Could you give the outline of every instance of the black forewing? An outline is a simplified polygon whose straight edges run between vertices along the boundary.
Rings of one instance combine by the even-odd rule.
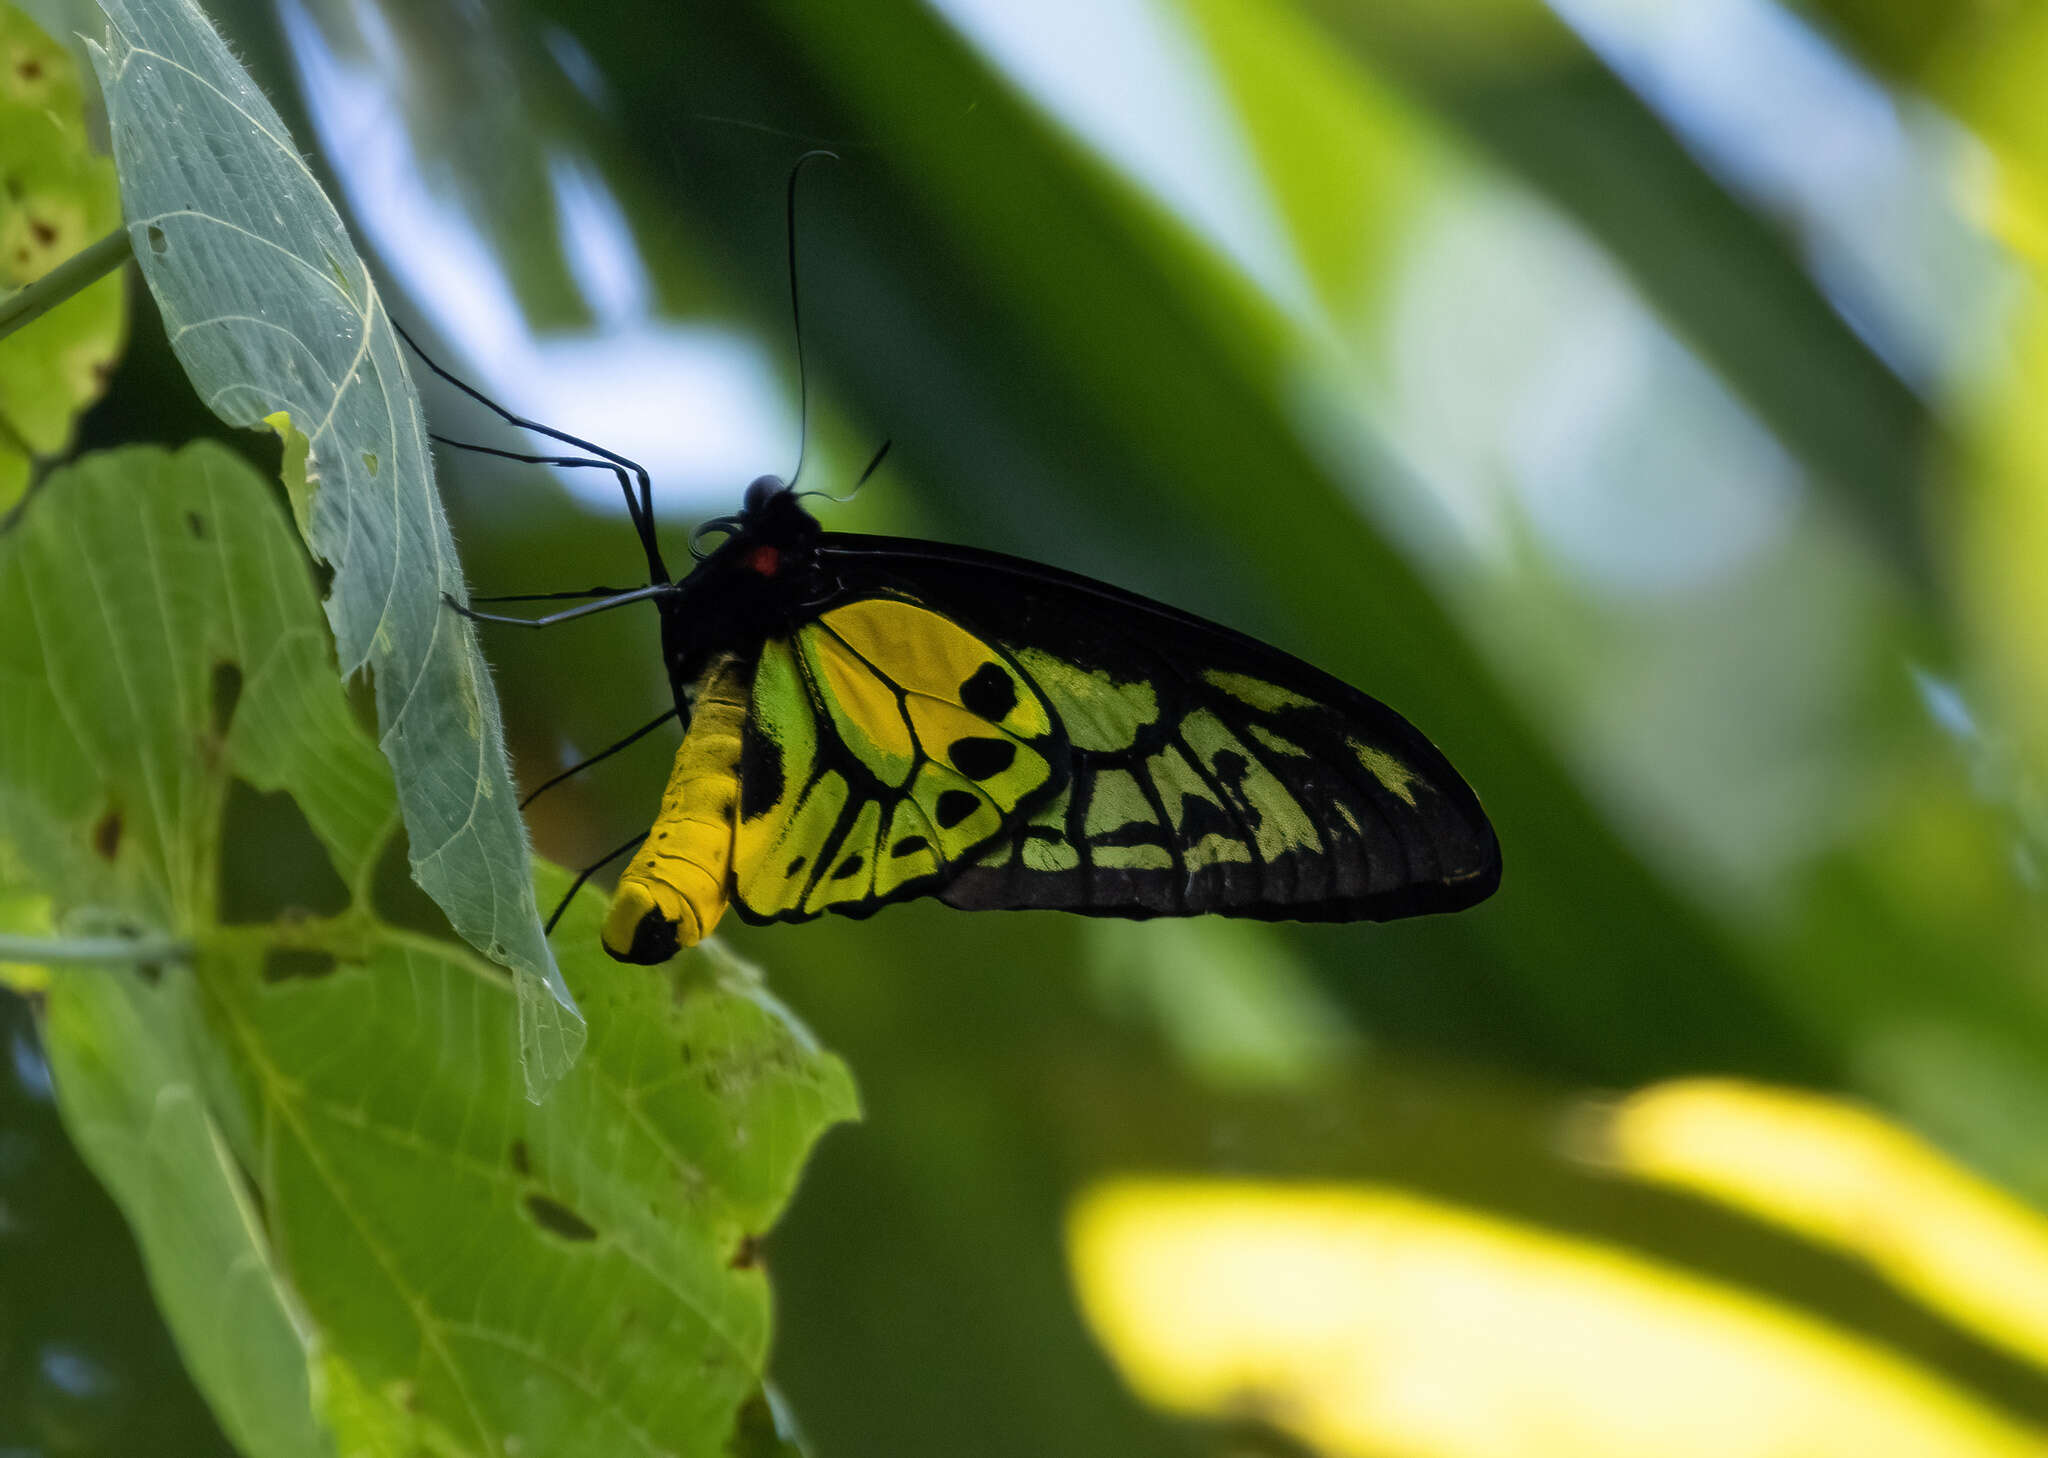
[[[882,593],[911,596],[1008,650],[1066,717],[1070,758],[1063,791],[971,864],[954,866],[935,894],[963,909],[1046,908],[1127,917],[1213,913],[1270,919],[1381,920],[1471,907],[1498,887],[1501,867],[1499,843],[1474,793],[1434,745],[1393,710],[1309,664],[1230,629],[1082,576],[1005,555],[908,539],[826,533],[816,549],[836,602]],[[1120,741],[1114,720],[1149,694],[1153,714]]]

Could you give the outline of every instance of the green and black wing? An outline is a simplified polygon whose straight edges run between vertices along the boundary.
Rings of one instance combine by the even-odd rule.
[[[817,552],[837,582],[816,616],[765,645],[741,758],[741,808],[735,836],[734,905],[750,921],[801,919],[827,910],[861,916],[889,902],[929,894],[966,909],[1045,908],[1132,918],[1210,913],[1270,919],[1377,920],[1462,909],[1487,897],[1500,881],[1499,844],[1472,790],[1427,739],[1386,706],[1293,657],[1230,630],[1078,575],[992,553],[903,539],[826,534]]]

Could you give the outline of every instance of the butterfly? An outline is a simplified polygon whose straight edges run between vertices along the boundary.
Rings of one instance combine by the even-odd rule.
[[[586,604],[534,619],[500,616],[448,599],[471,619],[539,628],[644,600],[657,606],[672,709],[540,787],[525,801],[675,719],[685,730],[651,828],[579,875],[547,928],[597,868],[633,850],[601,927],[605,950],[624,962],[658,964],[710,934],[728,909],[750,924],[865,915],[925,895],[962,909],[1047,909],[1129,918],[1207,914],[1307,921],[1381,920],[1466,909],[1492,894],[1501,877],[1500,844],[1474,792],[1426,737],[1385,705],[1276,647],[1099,581],[999,553],[920,540],[826,532],[789,483],[764,475],[748,486],[739,512],[704,523],[692,537],[693,571],[672,580],[655,537],[648,472],[628,458],[509,411],[440,367],[398,329],[429,369],[509,422],[586,453],[546,456],[434,438],[437,442],[523,462],[612,471],[648,565],[648,586],[475,599],[481,603],[586,597]],[[801,157],[789,178],[790,295],[796,312],[795,191]]]
[[[891,903],[929,895],[961,909],[1048,909],[1131,918],[1204,914],[1311,921],[1380,920],[1468,908],[1494,892],[1502,874],[1499,842],[1474,793],[1433,744],[1391,709],[1299,659],[1235,631],[1084,576],[993,552],[912,539],[827,532],[780,478],[756,479],[737,514],[704,524],[726,535],[681,581],[670,580],[653,537],[644,480],[626,493],[655,581],[642,589],[592,589],[595,602],[542,619],[478,618],[540,626],[645,599],[656,603],[674,708],[605,754],[674,717],[686,726],[658,812],[616,888],[601,933],[606,951],[623,962],[660,963],[711,933],[728,909],[751,924],[870,914]]]
[[[654,824],[620,881],[602,930],[605,949],[625,962],[660,962],[710,932],[728,907],[747,922],[802,921],[828,912],[863,917],[893,902],[930,895],[961,909],[1049,908],[1122,918],[1213,913],[1269,919],[1378,920],[1471,907],[1499,885],[1499,843],[1473,791],[1426,738],[1386,706],[1294,657],[1228,629],[1088,578],[1005,555],[917,540],[826,532],[782,480],[754,481],[724,542],[670,591],[658,594],[666,669],[686,731]]]

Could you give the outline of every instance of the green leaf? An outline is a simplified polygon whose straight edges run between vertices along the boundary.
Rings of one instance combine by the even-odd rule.
[[[277,115],[196,8],[179,0],[110,0],[108,44],[93,55],[105,94],[131,239],[178,355],[203,399],[231,424],[274,427],[287,438],[293,498],[314,554],[336,568],[327,610],[345,673],[370,668],[376,684],[381,744],[395,771],[415,877],[469,942],[520,973],[521,1047],[531,1096],[538,1098],[574,1060],[584,1032],[540,925],[530,880],[528,844],[509,774],[496,694],[469,625],[442,603],[467,594],[434,483],[427,435],[407,369],[374,282]]]
[[[248,466],[216,444],[172,454],[137,447],[56,472],[0,546],[0,618],[26,627],[0,644],[0,856],[19,890],[49,897],[55,925],[174,927],[195,948],[191,965],[137,973],[65,968],[50,978],[45,1033],[66,1125],[136,1228],[166,1320],[227,1429],[249,1453],[321,1451],[322,1435],[300,1417],[307,1401],[342,1453],[717,1453],[763,1375],[771,1307],[754,1242],[779,1213],[819,1132],[856,1110],[849,1076],[730,958],[698,953],[650,976],[598,953],[599,896],[585,894],[563,922],[566,977],[591,1016],[590,1048],[542,1105],[522,1100],[512,980],[460,943],[388,925],[371,904],[377,863],[398,822],[389,770],[351,714],[319,623],[314,588],[277,503]],[[222,925],[222,867],[232,782],[286,794],[347,892],[344,909]],[[291,858],[285,837],[248,848],[269,863]]]
[[[0,543],[0,620],[19,627],[0,640],[0,821],[19,865],[56,899],[60,928],[80,918],[193,936],[215,919],[223,805],[229,776],[238,774],[260,791],[297,787],[303,812],[347,885],[362,894],[394,825],[389,770],[350,717],[315,610],[313,585],[274,503],[240,458],[215,443],[199,443],[175,455],[147,448],[96,455],[51,477],[54,505],[30,511]]]
[[[65,1121],[89,1163],[126,1213],[196,1385],[208,1396],[222,1428],[243,1452],[277,1458],[328,1454],[332,1448],[313,1417],[304,1334],[294,1314],[243,1178],[221,1138],[179,1034],[191,1000],[186,986],[149,986],[132,973],[79,969],[53,978],[42,1025]]]
[[[119,203],[112,162],[93,153],[86,134],[79,74],[71,57],[15,7],[0,2],[0,296],[30,284],[119,224]],[[62,453],[79,414],[101,395],[125,335],[125,294],[119,277],[109,277],[81,292],[18,334],[0,341],[0,509],[12,504],[26,487],[34,458]]]

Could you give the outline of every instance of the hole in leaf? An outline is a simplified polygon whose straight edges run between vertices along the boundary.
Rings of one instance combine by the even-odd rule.
[[[580,1242],[594,1240],[597,1236],[597,1230],[568,1207],[543,1195],[528,1195],[525,1201],[528,1211],[541,1227],[564,1239]]]
[[[229,731],[243,688],[243,676],[238,665],[227,660],[215,663],[212,673],[210,687],[211,725],[215,737],[224,741]]]
[[[93,848],[99,856],[110,862],[116,859],[123,834],[123,817],[119,807],[109,809],[95,825],[92,834]]]
[[[290,980],[311,980],[331,975],[338,967],[337,959],[332,953],[319,949],[277,947],[266,952],[261,975],[266,983],[278,983]]]
[[[407,839],[402,829],[392,835],[381,855],[373,878],[371,900],[377,911],[385,920],[408,929],[459,941],[442,911],[418,885],[411,874]],[[490,963],[491,969],[509,976],[497,963]]]
[[[348,908],[351,896],[296,801],[285,792],[262,793],[238,777],[230,782],[222,825],[219,904],[221,922],[231,925],[260,924],[282,919],[337,915]]]
[[[514,1139],[511,1143],[509,1153],[510,1163],[515,1173],[523,1177],[531,1174],[531,1165],[528,1148],[524,1139]]]
[[[160,226],[151,223],[146,230],[149,246],[154,253],[161,255],[168,251],[168,239]]]

